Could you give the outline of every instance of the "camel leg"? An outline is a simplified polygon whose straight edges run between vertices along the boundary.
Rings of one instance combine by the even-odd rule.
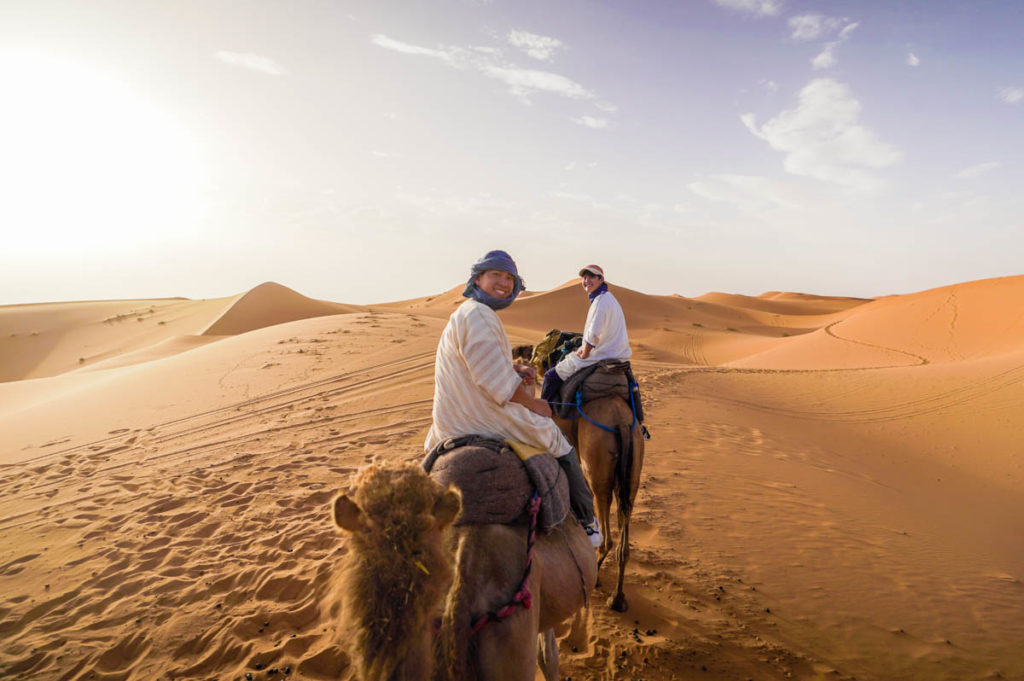
[[[589,624],[590,610],[589,604],[588,606],[581,608],[576,612],[566,635],[564,630],[561,632],[555,631],[557,637],[560,633],[565,634],[563,642],[575,651],[583,651],[587,649],[589,645],[590,623]]]
[[[610,523],[612,498],[614,494],[614,471],[606,467],[602,470],[594,466],[595,459],[606,466],[609,461],[615,460],[604,453],[611,452],[604,432],[597,432],[594,440],[588,442],[586,446],[602,453],[594,458],[588,450],[588,468],[587,473],[595,499],[595,511],[602,530],[603,538],[602,543],[598,550],[598,571],[614,546],[614,542]]]
[[[539,624],[538,620],[540,608],[535,607],[528,611],[520,610],[506,619],[486,626],[477,633],[476,650],[476,668],[478,681],[534,681],[538,662]]]
[[[610,523],[610,510],[611,500],[609,494],[602,490],[602,493],[595,492],[596,502],[597,500],[596,509],[603,536],[602,544],[598,549],[598,570],[611,551],[614,546]]]
[[[559,654],[558,643],[553,629],[548,629],[539,635],[538,660],[538,664],[544,677],[545,681],[558,681]]]
[[[630,517],[619,508],[618,517],[620,536],[617,556],[618,564],[618,575],[615,595],[609,601],[609,608],[619,612],[625,612],[628,608],[628,603],[623,591],[624,575],[629,556],[629,531]]]

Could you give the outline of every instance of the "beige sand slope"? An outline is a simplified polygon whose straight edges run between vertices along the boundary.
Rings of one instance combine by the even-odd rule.
[[[1024,331],[1019,310],[1024,276],[969,283],[872,301],[795,294],[655,296],[616,287],[626,311],[653,432],[637,507],[627,593],[633,608],[622,616],[595,606],[587,648],[563,651],[562,676],[590,679],[914,679],[920,681],[1024,677],[1024,543],[1024,482],[1020,406],[1024,400]],[[461,298],[460,286],[440,296],[358,308],[335,308],[271,286],[267,295],[195,302],[194,316],[168,337],[102,341],[136,355],[125,367],[110,353],[106,366],[41,377],[0,383],[0,677],[43,679],[322,679],[351,678],[335,623],[331,571],[346,542],[331,529],[327,503],[353,470],[371,460],[417,460],[430,413],[433,353],[444,320]],[[131,301],[100,311],[89,302],[58,307],[18,329],[20,361],[38,368],[56,349],[75,360],[71,340],[85,331],[53,331],[100,325],[113,309],[141,310],[158,301]],[[537,341],[550,328],[580,329],[588,305],[582,290],[569,286],[527,296],[501,314],[514,338]],[[214,329],[216,341],[164,355],[156,344]],[[145,321],[106,325],[130,337]]]
[[[276,283],[268,282],[238,296],[198,301],[183,299],[132,300],[0,306],[0,382],[52,376],[80,369],[107,368],[157,359],[205,344],[219,336],[234,335],[276,324],[313,317],[345,313],[360,309],[355,306],[312,300]]]

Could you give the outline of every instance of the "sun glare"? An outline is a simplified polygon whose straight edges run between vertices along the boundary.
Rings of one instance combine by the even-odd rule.
[[[116,78],[84,65],[33,51],[0,51],[0,92],[4,93],[0,116],[0,226],[5,246],[31,255],[127,251],[181,237],[197,228],[202,166],[195,142],[176,121]]]

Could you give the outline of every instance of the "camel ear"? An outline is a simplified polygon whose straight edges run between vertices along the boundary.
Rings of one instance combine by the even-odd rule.
[[[461,509],[461,498],[459,494],[455,489],[450,488],[437,497],[432,513],[436,520],[439,528],[442,529],[452,523],[458,515]]]
[[[347,495],[341,494],[335,500],[333,506],[333,517],[337,526],[349,532],[355,533],[366,529],[362,511],[357,504],[350,499]]]

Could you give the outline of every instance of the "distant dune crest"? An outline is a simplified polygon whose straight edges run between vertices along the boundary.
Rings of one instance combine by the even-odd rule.
[[[866,368],[952,362],[1023,351],[1024,321],[1016,311],[1024,297],[1024,276],[968,282],[911,294],[866,299],[769,290],[756,297],[714,291],[695,297],[650,295],[611,283],[611,287],[624,308],[636,358],[690,364],[775,369]],[[265,282],[238,296],[206,300],[169,299],[78,302],[0,306],[0,382],[45,377],[86,369],[116,368],[182,353],[223,336],[233,336],[300,320],[378,309],[444,319],[463,301],[463,283],[439,294],[409,300],[363,306],[312,299],[276,282]],[[526,340],[537,340],[551,329],[581,330],[589,300],[574,280],[549,290],[525,292],[515,305],[499,313],[510,332]]]
[[[362,309],[362,307],[311,299],[285,286],[272,282],[266,282],[237,297],[223,313],[203,331],[203,335],[235,335],[274,325],[308,318],[349,313]]]

